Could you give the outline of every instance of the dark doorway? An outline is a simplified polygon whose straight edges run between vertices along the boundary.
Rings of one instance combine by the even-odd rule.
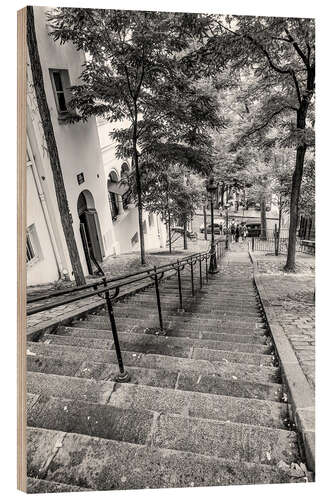
[[[77,205],[80,222],[80,232],[88,269],[89,274],[93,274],[92,261],[94,258],[99,262],[103,262],[104,252],[98,216],[91,193],[87,190],[84,190],[79,196]]]

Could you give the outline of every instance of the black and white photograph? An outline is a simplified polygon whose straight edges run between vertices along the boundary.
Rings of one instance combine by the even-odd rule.
[[[27,6],[18,13],[19,141],[18,152],[20,277],[19,282],[19,396],[22,425],[19,429],[19,489],[32,493],[220,487],[222,496],[231,486],[254,485],[292,484],[294,496],[303,483],[315,483],[315,255],[316,251],[315,154],[315,18],[228,14],[221,3],[220,13],[175,12],[166,10],[122,9],[120,2],[107,8]]]

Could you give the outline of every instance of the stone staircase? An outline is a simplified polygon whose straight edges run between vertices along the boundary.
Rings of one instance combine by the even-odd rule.
[[[28,438],[28,492],[156,488],[294,482],[305,482],[297,434],[289,422],[286,396],[252,281],[252,269],[249,262],[224,263],[223,271],[209,279],[209,283],[192,298],[189,275],[183,277],[184,313],[178,310],[178,286],[175,278],[168,279],[160,289],[166,336],[158,336],[158,317],[154,289],[148,289],[113,305],[125,367],[131,375],[130,383],[119,384],[113,381],[118,369],[107,313],[102,310],[68,326],[59,326],[55,334],[47,334],[38,342],[27,342]]]

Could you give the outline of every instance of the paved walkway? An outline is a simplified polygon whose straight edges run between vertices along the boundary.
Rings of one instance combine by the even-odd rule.
[[[272,309],[279,323],[283,329],[293,348],[302,369],[311,387],[315,389],[315,304],[314,300],[315,278],[315,259],[312,255],[297,254],[297,273],[286,273],[282,270],[286,260],[286,256],[277,257],[263,253],[254,252],[258,268],[269,303],[268,307]]]

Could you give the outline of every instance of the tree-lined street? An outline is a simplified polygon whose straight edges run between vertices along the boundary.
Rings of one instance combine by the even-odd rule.
[[[313,481],[315,471],[314,356],[315,150],[314,146],[315,56],[314,19],[307,19],[71,8],[57,8],[46,13],[49,43],[73,47],[86,56],[78,82],[63,91],[70,110],[60,118],[65,127],[79,127],[97,119],[109,124],[116,157],[127,166],[119,182],[109,177],[111,211],[122,199],[124,185],[135,208],[136,228],[131,241],[132,253],[102,255],[97,271],[82,287],[62,282],[28,289],[27,395],[29,491],[130,489],[305,482]],[[50,164],[66,240],[72,239],[61,166],[44,92],[32,8],[28,8],[29,44],[42,126],[50,153]],[[147,249],[148,233],[153,226],[158,233],[153,248]],[[84,282],[82,271],[73,265],[77,285]],[[71,259],[77,264],[76,245],[72,245]],[[97,217],[95,208],[89,205],[89,215]],[[162,229],[167,238],[162,244]]]

